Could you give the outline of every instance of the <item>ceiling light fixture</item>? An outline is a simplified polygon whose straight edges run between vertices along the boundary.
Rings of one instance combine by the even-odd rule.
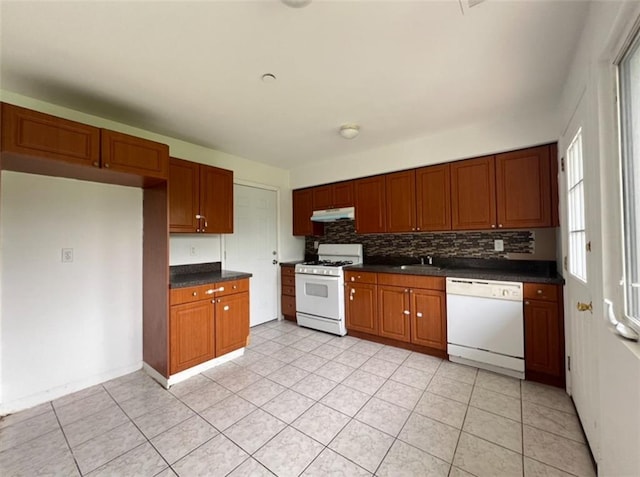
[[[358,136],[360,130],[360,126],[356,124],[345,124],[340,127],[340,128],[339,132],[342,137],[346,139],[352,139]]]
[[[295,8],[301,8],[305,7],[312,2],[310,1],[312,0],[281,0],[284,4],[290,7]]]

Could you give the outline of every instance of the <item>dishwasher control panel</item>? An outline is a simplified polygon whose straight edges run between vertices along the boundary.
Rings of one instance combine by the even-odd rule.
[[[490,298],[514,301],[523,301],[523,284],[519,282],[511,282],[488,280],[472,279],[448,277],[446,280],[446,290],[447,294],[466,296]]]

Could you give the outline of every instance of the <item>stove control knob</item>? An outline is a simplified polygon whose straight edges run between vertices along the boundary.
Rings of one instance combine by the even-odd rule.
[[[502,296],[506,296],[505,297],[509,295],[509,291],[507,289],[503,289],[502,292]]]

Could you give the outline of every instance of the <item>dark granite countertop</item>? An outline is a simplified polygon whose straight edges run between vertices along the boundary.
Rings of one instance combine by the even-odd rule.
[[[180,288],[234,280],[248,278],[252,277],[252,273],[226,270],[222,270],[220,261],[209,263],[173,266],[170,267],[170,288]]]
[[[466,278],[520,282],[564,284],[564,278],[556,272],[555,262],[543,262],[488,259],[464,259],[440,260],[434,259],[434,265],[440,267],[423,270],[401,270],[400,265],[405,264],[416,263],[415,260],[406,261],[390,260],[372,260],[367,263],[345,267],[345,270],[359,270],[380,273],[387,273],[432,276]]]
[[[302,263],[305,261],[303,260],[296,260],[298,261],[294,261],[280,262],[280,266],[291,267],[296,266],[294,265]]]

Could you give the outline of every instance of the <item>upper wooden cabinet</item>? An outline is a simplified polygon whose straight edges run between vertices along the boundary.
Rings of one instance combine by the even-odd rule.
[[[416,175],[414,170],[409,170],[385,175],[386,211],[386,232],[408,232],[416,230]]]
[[[477,230],[496,228],[496,203],[495,166],[494,155],[480,158],[467,160],[451,163],[451,190],[452,228],[457,231],[466,229]]]
[[[497,221],[498,228],[506,228],[545,227],[551,225],[551,198],[550,155],[549,146],[543,146],[513,152],[495,155],[496,167]]]
[[[100,167],[100,129],[98,128],[12,105],[2,102],[2,152],[28,156],[52,159],[90,166]]]
[[[167,145],[117,132],[101,129],[101,166],[107,169],[149,177],[153,177],[165,179],[168,177],[169,159],[169,149]]]
[[[553,144],[480,158],[451,163],[452,226],[454,230],[477,230],[501,228],[528,228],[553,226],[551,201],[553,197],[550,159]]]
[[[375,176],[354,181],[355,215],[355,228],[357,233],[380,233],[386,231],[385,176]]]
[[[177,159],[171,158],[170,163],[169,186],[169,202],[170,232],[179,233],[233,233],[233,172],[228,170]]]
[[[100,182],[128,185],[152,185],[168,178],[169,149],[167,145],[136,137],[71,121],[35,111],[3,103],[2,108],[2,140],[3,168],[25,172],[56,176],[69,177]]]
[[[312,189],[301,189],[292,191],[293,221],[293,235],[299,235],[304,236],[313,234],[313,224],[310,219],[313,212],[313,193]]]
[[[204,165],[200,165],[200,198],[201,232],[208,233],[233,233],[234,229],[234,222],[233,217],[234,209],[233,172],[228,170]]]
[[[354,205],[353,190],[353,181],[346,181],[312,188],[312,204],[313,210],[321,210],[344,207],[349,207]]]
[[[451,199],[450,176],[450,164],[445,164],[420,168],[415,171],[416,195],[416,230],[421,231],[436,231],[451,230]]]

